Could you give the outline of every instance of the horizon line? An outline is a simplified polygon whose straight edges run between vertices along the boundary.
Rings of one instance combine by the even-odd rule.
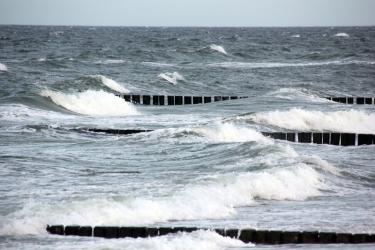
[[[36,26],[59,27],[117,27],[140,28],[337,28],[335,27],[342,28],[365,27],[375,27],[375,24],[367,25],[304,25],[298,26],[289,25],[291,26],[285,25],[286,26],[278,25],[274,26],[270,25],[261,26],[219,26],[221,25],[215,26],[193,25],[170,26],[166,25],[88,25],[82,24],[84,25],[76,24],[72,25],[68,24],[0,24],[0,26]]]

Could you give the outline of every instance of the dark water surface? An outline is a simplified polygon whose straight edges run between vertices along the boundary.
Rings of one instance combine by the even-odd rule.
[[[314,230],[375,233],[375,146],[345,147],[300,144],[273,140],[260,135],[259,131],[335,131],[359,133],[375,133],[375,105],[344,105],[324,100],[323,96],[375,96],[375,27],[305,28],[143,28],[0,26],[0,249],[222,249],[273,248],[249,245],[206,231],[148,239],[128,239],[110,240],[74,237],[55,237],[44,232],[46,224],[113,225],[171,225],[211,227],[249,227],[261,229]],[[135,106],[115,96],[117,92],[193,95],[246,95],[250,98],[202,105],[180,106]],[[155,132],[124,136],[84,133],[73,130],[81,127],[135,129],[155,129]],[[280,249],[308,248],[313,249],[353,249],[351,245],[284,247]],[[372,249],[375,245],[361,245],[359,249]]]

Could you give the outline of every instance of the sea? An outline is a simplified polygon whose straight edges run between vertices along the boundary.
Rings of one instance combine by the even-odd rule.
[[[270,230],[319,231],[358,233],[375,233],[375,145],[343,147],[330,145],[303,144],[272,139],[261,135],[265,131],[315,131],[375,134],[375,105],[353,105],[336,103],[324,98],[328,96],[356,96],[375,97],[375,27],[297,27],[293,28],[145,27],[12,26],[2,25],[0,32],[0,249],[375,249],[375,244],[351,245],[292,245],[272,246],[249,244],[217,234],[210,228],[249,228]],[[194,226],[203,229],[192,233],[180,233],[147,239],[136,238],[112,239],[50,235],[45,231],[48,224],[108,226]],[[249,98],[195,105],[167,106],[138,105],[127,102],[117,95],[127,93],[159,95],[244,96]],[[85,132],[83,128],[145,129],[153,132],[125,135]]]

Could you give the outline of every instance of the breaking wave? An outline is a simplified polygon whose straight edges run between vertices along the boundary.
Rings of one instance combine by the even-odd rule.
[[[235,207],[254,204],[256,199],[277,200],[302,200],[312,197],[321,195],[320,189],[325,188],[324,176],[311,166],[304,163],[296,163],[295,166],[271,169],[257,172],[233,173],[214,177],[210,176],[209,180],[202,183],[188,186],[182,190],[170,196],[155,198],[140,197],[134,198],[96,198],[79,201],[69,201],[46,205],[38,202],[30,202],[23,207],[23,209],[12,214],[0,224],[0,234],[36,234],[43,233],[47,224],[111,225],[141,225],[175,220],[216,219],[233,217],[237,213]]]
[[[213,44],[212,43],[209,47],[210,49],[226,55],[227,55],[227,53],[223,47],[219,45]]]
[[[7,71],[8,69],[6,65],[1,63],[0,64],[0,71]]]
[[[117,82],[113,80],[102,75],[95,75],[91,77],[95,77],[93,78],[98,79],[103,84],[109,88],[120,93],[124,93],[123,94],[131,92],[129,90],[125,88]]]
[[[351,37],[346,33],[338,33],[333,36],[337,37]]]
[[[184,77],[180,74],[177,72],[172,72],[174,73],[168,72],[164,73],[162,73],[158,75],[158,77],[174,85],[175,85],[180,81],[186,81]]]
[[[68,94],[60,92],[49,90],[43,90],[40,95],[51,99],[54,103],[66,109],[79,114],[97,116],[119,116],[134,115],[139,114],[133,104],[126,102],[121,98],[114,95],[114,94],[103,91],[89,90],[82,92]]]
[[[364,133],[375,133],[375,114],[357,110],[339,111],[327,112],[306,110],[298,108],[294,108],[287,111],[276,111],[261,113],[257,113],[246,116],[242,118],[255,123],[264,124],[286,129],[304,131],[332,131],[341,132]]]

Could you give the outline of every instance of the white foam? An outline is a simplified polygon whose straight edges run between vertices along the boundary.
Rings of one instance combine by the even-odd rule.
[[[8,69],[6,65],[1,63],[0,64],[0,71],[7,71]]]
[[[338,33],[333,36],[337,37],[351,37],[346,33]]]
[[[246,244],[239,240],[228,237],[224,237],[212,231],[206,230],[200,230],[190,233],[179,233],[156,237],[142,238],[124,238],[108,239],[96,237],[96,238],[82,237],[75,240],[67,238],[66,240],[53,240],[49,241],[47,246],[44,241],[23,241],[20,243],[16,241],[8,241],[1,242],[0,247],[11,250],[12,249],[18,250],[22,244],[22,249],[34,250],[47,249],[80,249],[101,250],[105,249],[140,250],[148,250],[152,249],[161,250],[186,250],[197,249],[212,250],[239,249],[246,248],[253,246],[253,243]]]
[[[300,35],[299,34],[295,34],[290,37],[294,38],[300,38]]]
[[[45,232],[45,225],[52,224],[107,225],[133,225],[142,225],[173,220],[220,219],[233,217],[236,213],[235,207],[252,205],[256,205],[255,199],[280,200],[302,200],[312,197],[321,195],[320,189],[328,187],[323,176],[311,166],[300,162],[291,162],[288,167],[275,167],[264,171],[241,173],[229,173],[224,175],[210,176],[208,180],[197,183],[166,197],[153,198],[149,197],[107,198],[94,198],[78,201],[60,201],[55,204],[46,204],[40,201],[26,203],[22,209],[0,219],[0,234],[39,234]],[[284,152],[284,157],[288,157],[288,151]]]
[[[171,72],[165,72],[167,73],[162,73],[157,76],[162,79],[163,79],[172,84],[175,85],[179,82],[177,81],[186,81],[184,77],[180,74],[177,72],[169,73]]]
[[[245,118],[257,123],[266,124],[292,130],[307,131],[315,130],[316,131],[334,131],[341,132],[364,133],[375,133],[375,113],[371,113],[357,110],[339,111],[327,112],[306,110],[298,108],[294,108],[287,111],[276,111],[261,113],[257,113],[246,116]]]
[[[94,77],[100,80],[103,84],[111,89],[120,93],[129,93],[130,91],[121,85],[117,82],[113,80],[102,75],[95,75]]]
[[[191,129],[195,132],[204,137],[209,141],[218,143],[227,142],[237,142],[256,141],[266,143],[270,143],[271,141],[260,133],[250,128],[232,124],[233,123],[217,123],[212,127],[206,127]]]
[[[87,115],[96,116],[119,116],[134,115],[138,114],[138,113],[133,104],[124,101],[122,98],[118,97],[111,93],[106,92],[101,90],[99,91],[89,90],[82,92],[68,94],[60,92],[48,90],[41,91],[41,96],[49,97],[56,104],[67,109],[76,113]]]
[[[212,44],[208,47],[211,47],[209,48],[220,53],[227,55],[227,53],[223,47],[219,45],[213,44]]]
[[[38,62],[42,62],[46,61],[46,58],[45,57],[37,59]]]

